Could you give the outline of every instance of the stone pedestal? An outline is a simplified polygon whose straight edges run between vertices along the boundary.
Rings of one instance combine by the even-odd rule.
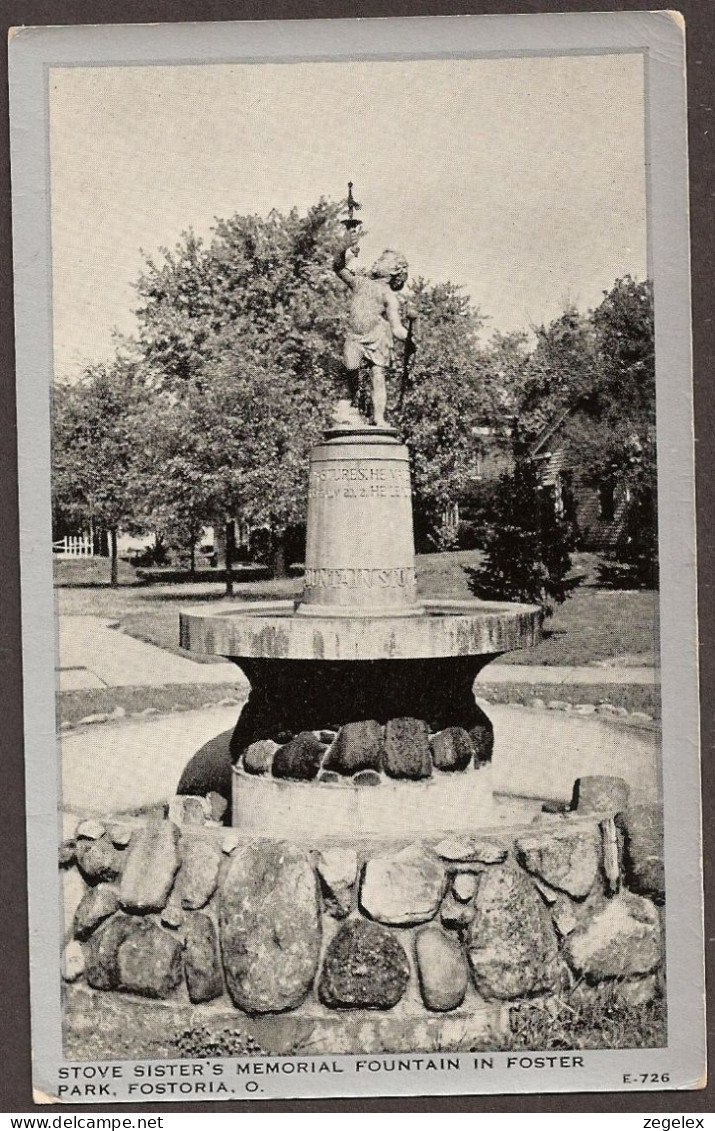
[[[412,507],[408,451],[392,429],[367,428],[361,429],[334,429],[326,434],[326,441],[312,450],[310,457],[306,559],[303,597],[296,610],[298,615],[384,616],[417,615],[424,611],[416,604]]]
[[[490,777],[481,766],[491,758],[492,727],[473,697],[473,683],[480,670],[499,654],[536,643],[540,637],[541,611],[531,606],[477,601],[417,601],[409,453],[392,429],[363,426],[333,428],[310,454],[305,583],[301,600],[253,603],[207,613],[206,608],[181,614],[181,644],[190,651],[229,657],[251,682],[251,693],[237,723],[231,743],[231,807],[234,824],[267,836],[302,837],[319,826],[325,835],[390,835],[401,812],[413,830],[485,827],[494,822]],[[367,790],[359,774],[330,787],[328,746],[317,737],[363,721],[393,737],[366,780],[379,788]],[[463,742],[475,741],[474,754],[444,779],[440,757],[426,747],[427,736],[460,727]],[[256,778],[239,765],[246,748],[264,739],[281,748],[267,776]],[[181,782],[185,784],[201,776],[189,766]]]

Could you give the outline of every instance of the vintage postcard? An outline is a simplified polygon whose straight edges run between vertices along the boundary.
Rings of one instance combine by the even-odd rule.
[[[32,1017],[35,1099],[44,1103],[702,1088],[705,1064],[684,31],[677,12],[15,29],[9,42],[14,229]]]

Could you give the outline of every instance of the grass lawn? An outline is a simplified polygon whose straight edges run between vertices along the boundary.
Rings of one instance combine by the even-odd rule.
[[[137,584],[133,568],[120,562],[120,588],[109,589],[109,562],[105,559],[86,560],[56,562],[56,601],[59,614],[94,615],[116,620],[129,635],[178,653],[178,610],[189,605],[204,603],[215,606],[267,599],[298,597],[302,586],[301,578],[236,584],[234,599],[226,600],[222,583]],[[509,654],[509,663],[575,666],[616,660],[638,666],[654,665],[658,652],[658,594],[651,591],[624,591],[600,589],[593,584],[593,555],[574,555],[575,571],[586,575],[586,581],[544,624],[544,640],[536,648]],[[417,556],[418,591],[423,598],[470,598],[466,567],[477,565],[481,556],[476,550]]]

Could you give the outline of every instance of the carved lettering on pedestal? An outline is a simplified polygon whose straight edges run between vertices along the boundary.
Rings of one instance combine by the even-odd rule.
[[[406,588],[415,585],[415,571],[413,567],[397,567],[384,569],[370,568],[365,569],[355,568],[306,568],[304,582],[306,589],[332,588],[363,588],[368,589],[377,588]]]
[[[319,466],[312,469],[309,487],[309,498],[314,499],[361,498],[396,498],[411,497],[409,469],[407,465],[371,466],[356,464],[348,466],[335,465]]]

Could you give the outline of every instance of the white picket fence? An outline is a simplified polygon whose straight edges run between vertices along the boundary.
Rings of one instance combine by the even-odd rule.
[[[88,535],[72,536],[66,536],[62,539],[53,543],[53,554],[60,558],[70,558],[88,556],[93,556],[94,552],[94,546],[92,534]]]

